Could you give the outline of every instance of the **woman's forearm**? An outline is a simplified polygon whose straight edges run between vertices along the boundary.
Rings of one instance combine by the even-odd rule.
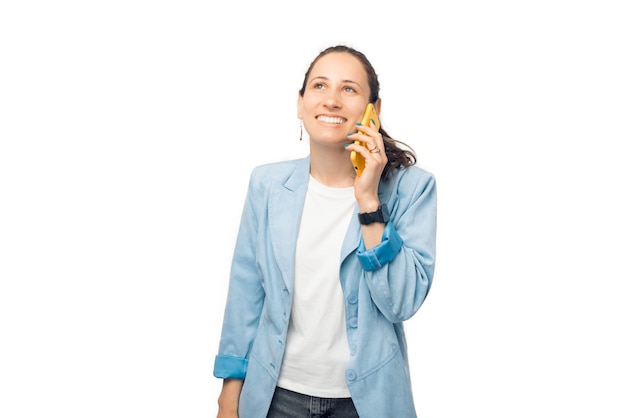
[[[218,399],[218,418],[233,418],[238,417],[238,408],[239,398],[243,384],[243,380],[235,379],[224,379],[222,390]]]

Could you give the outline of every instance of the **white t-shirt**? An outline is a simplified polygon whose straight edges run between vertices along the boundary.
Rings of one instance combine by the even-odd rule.
[[[356,203],[353,188],[330,188],[310,177],[298,235],[295,262],[295,281],[292,308],[286,343],[286,350],[278,382],[279,387],[312,396],[323,397],[350,397],[345,380],[345,367],[349,357],[345,320],[344,299],[339,277],[341,247]]]

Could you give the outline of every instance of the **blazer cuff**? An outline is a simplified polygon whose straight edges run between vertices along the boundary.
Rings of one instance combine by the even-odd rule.
[[[247,373],[248,361],[247,359],[238,357],[222,355],[217,355],[215,359],[213,375],[218,378],[225,378],[244,379]]]
[[[370,249],[366,249],[363,241],[361,238],[357,252],[358,258],[364,270],[369,271],[375,270],[392,261],[400,250],[403,242],[401,238],[393,226],[391,222],[387,222],[382,238],[381,243]]]

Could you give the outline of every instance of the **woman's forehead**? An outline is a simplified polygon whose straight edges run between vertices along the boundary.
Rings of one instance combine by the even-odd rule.
[[[319,77],[324,77],[333,76],[333,78],[348,79],[359,82],[367,79],[367,75],[360,60],[348,53],[340,52],[335,53],[330,53],[322,57],[320,57],[311,70],[310,78]]]

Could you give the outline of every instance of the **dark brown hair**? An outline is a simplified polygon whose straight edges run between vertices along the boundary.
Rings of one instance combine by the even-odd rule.
[[[379,93],[380,87],[377,74],[368,59],[363,53],[345,45],[330,46],[324,50],[313,60],[305,74],[305,77],[301,88],[299,92],[300,96],[304,95],[309,76],[312,69],[319,59],[330,53],[346,53],[350,54],[359,60],[362,64],[367,75],[370,92],[369,102],[374,103],[379,99]],[[388,160],[382,174],[382,179],[386,180],[393,174],[394,170],[410,166],[416,164],[417,158],[415,152],[406,144],[400,141],[391,138],[383,128],[381,123],[379,130],[384,139],[385,150]]]

